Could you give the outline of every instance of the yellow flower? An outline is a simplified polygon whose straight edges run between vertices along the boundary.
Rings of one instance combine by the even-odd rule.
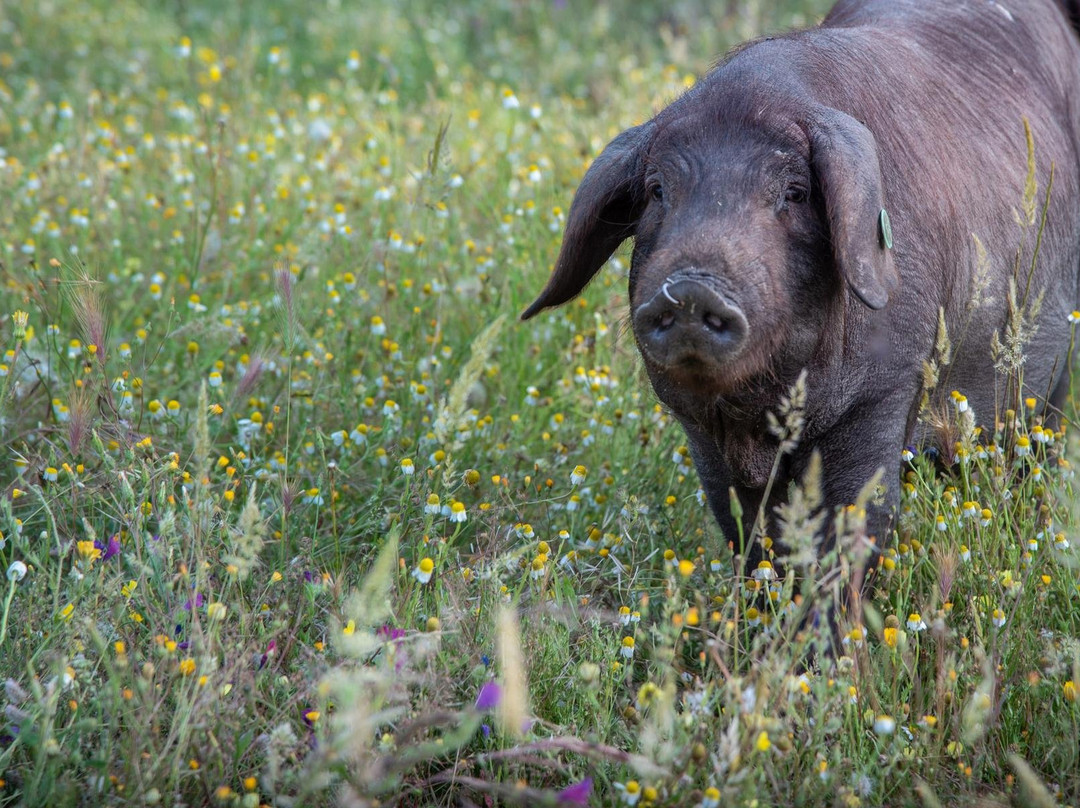
[[[767,732],[763,731],[758,735],[755,745],[756,749],[761,752],[766,752],[770,749],[772,745]]]
[[[77,541],[77,551],[80,558],[92,564],[95,561],[101,556],[101,550],[95,546],[94,542],[90,540]]]
[[[426,557],[420,561],[418,565],[413,571],[413,576],[419,583],[424,584],[428,583],[433,575],[434,563],[431,558]]]
[[[181,661],[179,665],[179,669],[181,674],[186,677],[194,673],[196,666],[195,660],[189,657]]]
[[[1074,681],[1070,680],[1063,683],[1063,695],[1066,701],[1071,703],[1075,703],[1077,699],[1077,689]]]

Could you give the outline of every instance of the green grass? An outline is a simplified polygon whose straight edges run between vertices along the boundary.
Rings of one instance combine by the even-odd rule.
[[[0,805],[555,805],[562,790],[591,778],[591,804],[716,805],[1046,805],[1080,801],[1080,607],[1070,431],[1051,433],[1023,411],[1010,417],[951,473],[919,460],[908,474],[902,527],[842,656],[803,674],[810,635],[791,636],[790,604],[818,597],[841,558],[792,565],[801,575],[778,583],[769,607],[732,573],[732,554],[703,503],[677,427],[650,393],[625,324],[625,251],[576,303],[524,325],[515,319],[547,278],[576,181],[606,140],[668,102],[728,47],[748,36],[814,20],[826,2],[744,3],[728,18],[708,4],[517,3],[506,0],[394,3],[12,2],[0,27],[0,513],[2,583]]]

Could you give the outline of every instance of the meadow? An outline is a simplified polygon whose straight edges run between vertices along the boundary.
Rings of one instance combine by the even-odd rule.
[[[0,805],[443,806],[972,806],[1080,804],[1080,560],[1076,530],[1074,400],[1059,425],[1044,423],[1033,398],[999,414],[993,434],[976,431],[961,389],[940,426],[956,438],[950,465],[913,452],[903,482],[903,515],[859,614],[845,615],[841,654],[815,653],[823,631],[801,625],[798,610],[831,594],[853,574],[850,556],[814,554],[816,479],[794,490],[773,550],[789,572],[782,580],[737,576],[732,546],[709,514],[679,428],[648,389],[626,321],[627,249],[617,254],[579,301],[524,324],[516,319],[547,279],[576,182],[606,141],[675,97],[743,38],[814,22],[827,1],[632,4],[513,0],[215,3],[204,0],[8,0],[0,17],[0,563]],[[1036,244],[1044,188],[1018,204],[1017,250]],[[1013,339],[1001,372],[1022,375],[1021,348],[1039,338],[1035,311]],[[840,535],[859,533],[859,503],[840,514]],[[777,425],[797,440],[797,400]]]

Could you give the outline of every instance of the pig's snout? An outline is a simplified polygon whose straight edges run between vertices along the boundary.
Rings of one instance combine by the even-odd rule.
[[[672,369],[681,368],[695,370],[719,369],[725,362],[739,353],[747,337],[748,328],[745,316],[733,302],[702,281],[692,278],[666,280],[651,299],[637,308],[633,316],[634,329],[643,352],[657,365]]]

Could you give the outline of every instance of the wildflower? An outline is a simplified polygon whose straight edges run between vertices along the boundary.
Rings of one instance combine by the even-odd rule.
[[[995,608],[992,614],[992,622],[994,626],[999,628],[1003,627],[1006,621],[1005,613],[999,608]]]
[[[478,694],[475,704],[476,709],[480,711],[486,711],[495,708],[501,700],[502,694],[502,688],[497,682],[490,680],[483,684]]]
[[[776,574],[770,561],[764,560],[758,563],[757,568],[753,571],[752,576],[755,580],[762,581],[769,581],[775,578]]]
[[[710,570],[715,573],[721,572],[722,565],[719,559],[714,559],[710,561]]]
[[[557,803],[560,805],[579,805],[584,806],[588,805],[590,795],[593,781],[591,777],[586,777],[581,781],[571,785],[560,791],[557,797]]]
[[[719,808],[720,802],[720,793],[718,789],[714,787],[710,787],[705,790],[702,801],[699,804],[698,808]]]
[[[755,748],[760,752],[766,752],[771,748],[772,744],[766,731],[761,731],[758,736],[755,743]]]
[[[1070,546],[1070,544],[1064,533],[1058,532],[1054,537],[1054,545],[1057,550],[1062,551],[1067,550]]]
[[[886,715],[878,715],[873,724],[875,733],[879,735],[890,735],[896,730],[896,722],[893,717]]]
[[[621,793],[623,803],[630,806],[636,805],[641,798],[641,785],[635,780],[631,780],[626,783],[615,783],[613,787]]]
[[[855,627],[844,637],[842,642],[845,646],[852,645],[857,648],[862,647],[864,640],[864,634],[861,627]]]
[[[441,511],[441,501],[439,495],[432,493],[427,497],[427,501],[424,510],[426,514],[438,515]]]
[[[1021,436],[1016,439],[1015,454],[1019,457],[1023,457],[1029,455],[1031,450],[1030,447],[1030,439],[1026,436]]]
[[[28,312],[21,310],[16,310],[12,316],[13,328],[13,336],[16,341],[22,341],[26,336],[29,317]]]
[[[911,613],[909,616],[906,624],[909,631],[918,632],[925,630],[927,627],[925,623],[922,619],[919,613]]]
[[[585,480],[587,473],[586,467],[582,465],[577,465],[573,470],[570,476],[571,484],[576,486],[581,484]]]
[[[356,626],[354,619],[349,619],[343,628],[342,631],[345,636],[349,636],[354,635]]]
[[[94,541],[91,540],[77,541],[77,552],[81,559],[91,564],[100,558],[102,554],[101,549],[97,547]]]
[[[15,583],[21,581],[27,573],[28,569],[25,563],[19,560],[11,562],[7,570],[7,578],[9,582]]]
[[[386,334],[387,329],[383,320],[380,316],[376,315],[371,318],[370,324],[371,334],[380,336]]]
[[[107,543],[103,545],[99,542],[95,542],[95,545],[101,552],[100,560],[105,561],[119,554],[121,549],[120,540],[120,535],[116,533],[111,535]]]
[[[960,557],[963,562],[970,562],[971,557],[971,553],[969,548],[965,545],[961,543],[959,550]]]
[[[694,561],[687,559],[679,561],[678,568],[679,574],[683,577],[688,577],[694,572]]]
[[[914,454],[911,448],[906,447],[903,451],[901,456],[903,462],[907,463],[911,462],[914,458]]]
[[[429,582],[433,574],[434,567],[434,563],[431,558],[425,557],[412,572],[413,577],[421,584],[425,584]]]
[[[745,617],[750,626],[758,626],[761,622],[761,618],[759,610],[754,607],[749,607],[745,613]]]
[[[196,664],[193,658],[188,657],[181,661],[179,665],[180,673],[184,676],[190,676],[196,670]]]
[[[1063,697],[1070,703],[1075,703],[1077,700],[1077,689],[1074,681],[1070,680],[1063,683]]]
[[[502,93],[503,97],[502,106],[503,104],[504,109],[511,110],[517,109],[520,107],[520,103],[510,88],[505,88]]]
[[[891,648],[895,648],[897,644],[899,630],[895,627],[890,626],[883,629],[883,638],[886,645]]]
[[[415,472],[414,462],[409,458],[405,458],[401,460],[400,465],[402,473],[406,476],[412,476]]]
[[[631,659],[634,653],[635,641],[632,636],[627,636],[622,639],[621,646],[620,655],[627,659]]]
[[[465,505],[459,501],[454,501],[451,506],[451,512],[449,518],[451,522],[458,523],[464,523],[467,519],[467,515]]]
[[[544,556],[536,556],[531,563],[531,571],[530,576],[534,581],[544,577]]]

